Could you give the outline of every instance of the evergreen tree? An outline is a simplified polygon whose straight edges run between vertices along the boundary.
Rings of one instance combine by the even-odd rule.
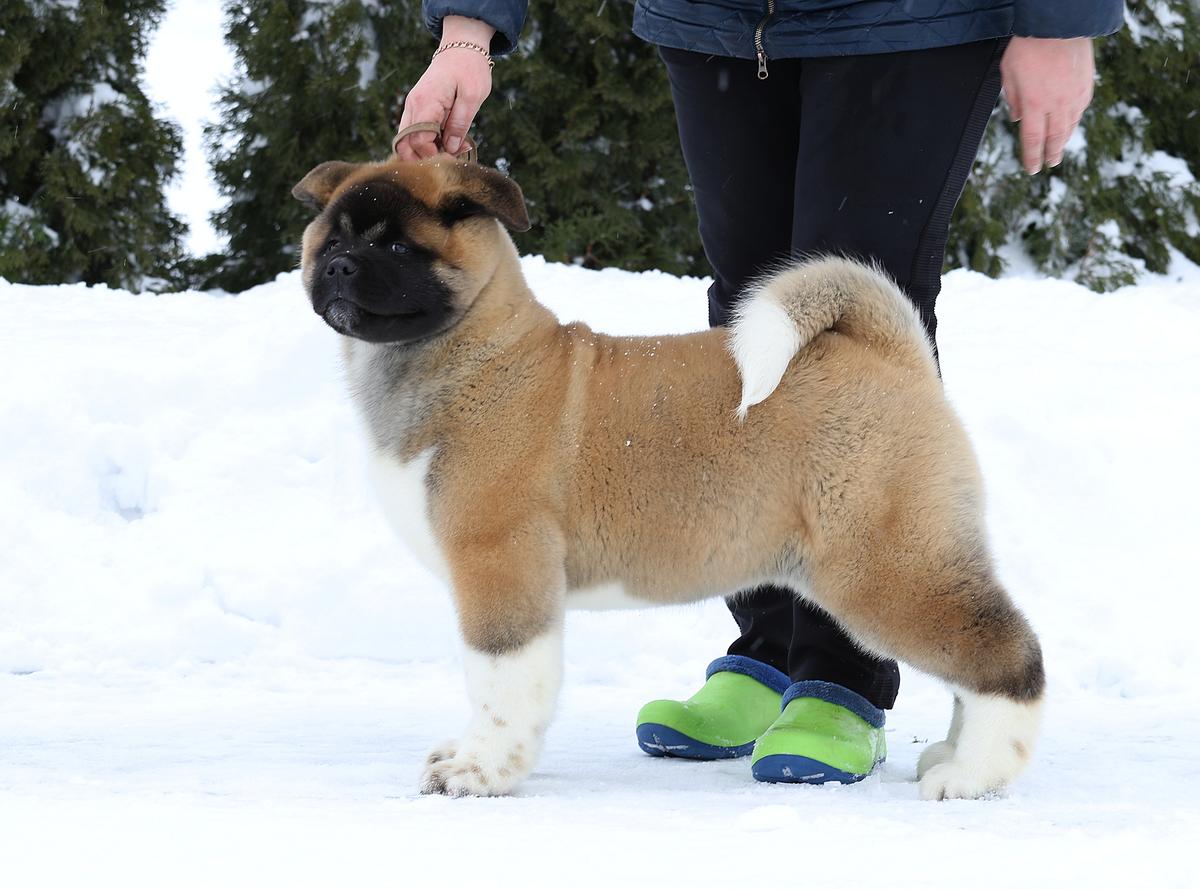
[[[660,268],[673,273],[706,274],[664,72],[654,50],[630,34],[631,0],[533,0],[517,53],[496,63],[493,94],[480,111],[474,131],[484,161],[513,174],[526,193],[533,229],[516,237],[520,250],[593,267]],[[1200,262],[1200,190],[1191,172],[1200,168],[1200,68],[1200,18],[1194,0],[1129,0],[1128,29],[1098,42],[1098,82],[1095,101],[1059,168],[1029,178],[1020,169],[1016,125],[994,120],[952,227],[947,262],[998,274],[1013,250],[1029,256],[1040,269],[1104,290],[1131,281],[1140,269],[1164,270],[1172,246]],[[291,185],[320,160],[384,158],[404,94],[424,70],[434,45],[422,26],[418,4],[357,0],[238,0],[227,5],[228,35],[240,60],[241,76],[224,92],[222,121],[208,134],[218,179],[230,202],[215,221],[230,238],[230,256],[217,259],[219,284],[237,290],[293,267],[306,213],[287,198]]]
[[[485,155],[514,176],[524,189],[534,229],[516,239],[519,247],[554,260],[631,269],[657,268],[675,274],[709,274],[700,243],[665,70],[654,49],[631,33],[632,2],[596,2],[592,0],[532,0],[518,54],[496,65],[495,92],[478,114],[478,130]]]
[[[421,23],[419,4],[378,3],[373,0],[235,0],[225,6],[227,39],[235,53],[239,74],[220,96],[221,120],[205,130],[215,177],[228,203],[214,218],[215,226],[229,237],[229,255],[208,260],[208,281],[234,291],[244,289],[297,266],[299,237],[310,214],[290,197],[290,188],[318,163],[334,158],[350,161],[379,160],[387,155],[397,118],[397,90],[419,78],[427,60],[429,38]]]
[[[140,68],[149,35],[162,15],[165,0],[6,0],[0,12],[0,276],[32,283],[84,282],[139,289],[168,277],[180,256],[184,225],[165,208],[163,186],[175,173],[183,148],[177,126],[158,119],[140,84]]]
[[[518,236],[518,247],[558,261],[704,273],[665,77],[654,51],[628,32],[632,5],[626,0],[597,6],[589,0],[534,0],[519,53],[497,62],[494,93],[482,109],[472,134],[480,143],[482,160],[512,174],[524,188],[534,229]],[[309,214],[287,196],[292,185],[321,160],[379,160],[387,155],[404,94],[424,71],[435,45],[424,26],[418,5],[366,0],[240,0],[226,5],[227,35],[236,53],[240,75],[222,94],[222,119],[208,134],[216,177],[229,202],[214,221],[230,240],[229,256],[208,261],[215,272],[207,280],[235,291],[296,266],[299,237]]]
[[[1098,291],[1133,283],[1141,270],[1166,271],[1172,247],[1200,263],[1200,187],[1193,174],[1200,166],[1200,7],[1192,0],[1128,0],[1125,30],[1097,42],[1098,81],[1094,100],[1059,167],[1030,178],[1020,170],[1018,128],[998,109],[951,229],[947,266],[967,266],[996,276],[1005,269],[1004,252],[1017,247],[1047,274],[1072,278]]]

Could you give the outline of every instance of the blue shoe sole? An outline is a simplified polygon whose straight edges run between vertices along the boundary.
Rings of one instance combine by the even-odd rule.
[[[752,764],[752,775],[758,781],[774,783],[795,783],[814,784],[835,783],[850,784],[863,780],[867,775],[848,773],[807,757],[781,754],[777,754],[764,757]]]
[[[747,756],[753,751],[754,742],[732,747],[711,745],[696,740],[674,729],[659,724],[645,723],[637,726],[636,733],[639,746],[647,754],[658,757],[674,757],[697,760],[711,760],[737,758]]]

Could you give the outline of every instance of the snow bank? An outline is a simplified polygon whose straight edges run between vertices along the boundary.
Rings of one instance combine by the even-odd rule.
[[[110,665],[157,667],[258,657],[444,658],[451,635],[443,592],[392,541],[363,486],[361,432],[343,389],[336,338],[307,307],[297,276],[288,275],[236,298],[191,293],[156,296],[77,287],[3,286],[0,369],[10,384],[0,394],[0,429],[3,433],[0,589],[7,619],[0,628],[0,670],[26,672]],[[1200,296],[1189,284],[1159,284],[1101,296],[1055,281],[995,281],[960,271],[949,276],[942,302],[942,357],[948,390],[971,430],[988,478],[991,527],[1005,580],[1046,637],[1051,675],[1076,687],[1116,693],[1185,690],[1200,667],[1200,652],[1182,628],[1197,616],[1194,506],[1200,496],[1193,460],[1200,427]],[[524,265],[537,291],[562,318],[581,317],[603,330],[625,333],[678,333],[704,325],[703,282],[654,273],[588,272],[531,258]],[[446,631],[410,633],[416,619]]]
[[[755,786],[744,763],[661,763],[636,752],[631,719],[649,697],[690,694],[734,630],[721,603],[653,611],[570,616],[564,706],[540,768],[515,800],[433,801],[412,794],[423,752],[465,719],[454,619],[446,592],[391,538],[364,485],[361,431],[343,390],[335,337],[309,309],[294,273],[240,296],[131,294],[98,288],[0,285],[0,700],[0,834],[24,852],[16,861],[68,880],[78,862],[111,860],[125,829],[143,831],[152,851],[125,875],[132,879],[177,866],[180,886],[222,869],[204,854],[210,841],[232,843],[224,868],[249,884],[270,860],[277,885],[322,884],[322,852],[342,856],[346,876],[387,874],[406,849],[406,886],[461,885],[472,872],[486,885],[569,873],[579,885],[612,885],[632,872],[648,882],[687,872],[691,883],[778,874],[784,848],[826,850],[812,873],[857,886],[835,863],[868,840],[877,855],[862,883],[898,876],[947,880],[1013,842],[1029,854],[970,878],[976,885],[999,885],[1014,873],[1183,886],[1179,848],[1196,827],[1200,721],[1196,505],[1200,500],[1200,275],[1195,270],[1102,296],[1060,281],[949,274],[941,302],[941,353],[947,388],[972,433],[987,478],[991,530],[1003,578],[1044,639],[1051,693],[1045,743],[1035,766],[1004,801],[923,806],[911,778],[920,744],[945,730],[949,698],[933,683],[906,670],[898,708],[889,718],[890,759],[880,774],[851,789]],[[704,282],[654,273],[592,272],[525,259],[532,286],[555,312],[618,333],[680,333],[705,324]],[[467,836],[477,853],[467,870],[446,870]],[[54,858],[64,839],[99,858]],[[526,845],[529,831],[553,848],[543,854]],[[612,859],[597,836],[623,851]]]

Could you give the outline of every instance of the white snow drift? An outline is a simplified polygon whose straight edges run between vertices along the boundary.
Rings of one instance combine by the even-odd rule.
[[[1043,637],[1051,687],[1044,736],[1035,765],[1004,799],[939,805],[919,802],[913,778],[917,751],[945,730],[946,693],[909,670],[889,719],[890,759],[877,775],[852,788],[755,785],[745,761],[708,764],[654,761],[636,750],[631,721],[645,699],[693,692],[734,627],[722,604],[569,617],[564,699],[539,768],[514,799],[463,801],[417,797],[414,786],[427,748],[462,729],[467,713],[449,595],[390,535],[365,486],[360,431],[343,389],[334,336],[309,309],[294,274],[235,298],[192,293],[154,297],[95,288],[0,286],[0,830],[5,885],[57,885],[109,873],[125,885],[540,885],[557,877],[578,885],[889,884],[1183,885],[1198,814],[1200,712],[1197,578],[1200,416],[1200,273],[1181,273],[1101,297],[1064,282],[951,273],[941,300],[941,356],[948,391],[973,434],[988,483],[990,524],[1002,576]],[[651,273],[589,272],[528,258],[523,264],[536,292],[559,314],[619,333],[679,333],[704,325],[704,282]]]

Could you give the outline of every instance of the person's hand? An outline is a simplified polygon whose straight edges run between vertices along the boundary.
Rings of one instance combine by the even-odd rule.
[[[1013,120],[1020,121],[1020,137],[1024,167],[1030,175],[1037,173],[1044,166],[1053,167],[1061,163],[1064,147],[1092,99],[1094,75],[1093,49],[1091,38],[1050,39],[1016,36],[1010,42],[1001,61],[1003,91]]]
[[[432,122],[443,126],[442,143],[447,153],[456,154],[476,114],[492,88],[491,68],[487,57],[469,48],[451,48],[435,56],[425,72],[406,97],[399,125],[401,129],[415,123]],[[442,45],[458,41],[466,41],[485,48],[489,46],[495,29],[483,22],[458,16],[447,16],[443,23]],[[402,160],[413,161],[437,154],[436,133],[420,132],[406,137],[397,147],[397,154]]]

